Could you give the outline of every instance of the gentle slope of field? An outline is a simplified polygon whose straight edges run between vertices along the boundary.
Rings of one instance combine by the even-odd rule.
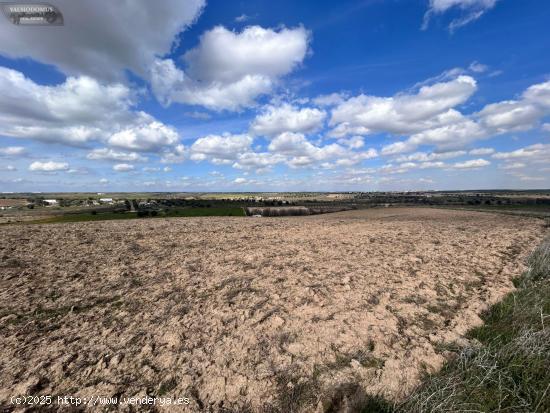
[[[168,395],[192,398],[188,411],[235,409],[291,411],[360,405],[368,394],[381,394],[391,400],[404,400],[426,372],[435,372],[444,364],[444,344],[459,341],[469,329],[482,323],[479,315],[513,289],[512,278],[522,273],[526,256],[542,239],[542,226],[540,220],[475,212],[412,208],[389,208],[304,217],[251,219],[225,218],[158,219],[2,227],[0,295],[0,368],[0,401],[13,394],[34,393],[92,396]]]
[[[484,325],[475,328],[467,333],[468,342],[462,346],[451,345],[445,346],[449,360],[441,371],[425,378],[419,387],[404,400],[396,403],[373,397],[364,404],[362,412],[395,413],[484,412],[542,413],[550,411],[550,333],[550,322],[550,236],[528,258],[528,270],[513,282],[517,288],[483,315]]]

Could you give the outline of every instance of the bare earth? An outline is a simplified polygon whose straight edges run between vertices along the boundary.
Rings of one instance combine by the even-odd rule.
[[[7,225],[0,228],[0,406],[9,406],[7,399],[18,394],[39,394],[83,396],[149,395],[191,398],[191,405],[164,411],[242,410],[244,405],[257,412],[282,403],[282,388],[299,399],[314,380],[320,391],[301,405],[307,411],[324,411],[337,396],[335,388],[354,389],[341,403],[352,403],[359,393],[380,393],[398,400],[416,385],[422,372],[437,370],[445,359],[439,344],[459,340],[467,329],[480,323],[479,313],[513,289],[511,278],[522,273],[524,259],[542,238],[541,222],[534,219],[475,212],[412,208],[388,208],[305,217],[269,218],[193,218],[95,222],[48,225]]]

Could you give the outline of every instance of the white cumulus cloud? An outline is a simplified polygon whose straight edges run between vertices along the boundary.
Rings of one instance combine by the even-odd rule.
[[[15,156],[19,156],[23,155],[27,152],[26,151],[24,147],[14,146],[10,146],[6,147],[0,148],[0,156],[11,156],[9,157]]]
[[[146,162],[147,158],[135,152],[126,152],[116,151],[110,148],[98,148],[100,149],[95,149],[88,153],[86,157],[91,160],[103,160],[121,162],[121,161],[128,162]]]
[[[239,155],[250,151],[250,147],[253,140],[249,135],[245,134],[237,135],[226,134],[224,135],[210,135],[199,138],[194,142],[190,148],[190,159],[197,161],[208,160],[216,164],[229,163],[237,159]]]
[[[185,69],[179,69],[171,59],[157,60],[151,71],[151,80],[152,88],[159,101],[166,105],[176,102],[203,106],[215,110],[237,110],[254,105],[256,97],[269,93],[281,77],[288,74],[298,66],[304,59],[308,50],[309,34],[303,27],[292,28],[268,29],[257,26],[246,27],[242,32],[233,32],[220,25],[201,35],[199,46],[183,54]]]
[[[134,170],[134,166],[130,164],[122,163],[121,163],[113,166],[113,170],[117,172],[128,172]]]
[[[148,115],[142,113],[142,117],[144,121],[139,123],[134,126],[130,126],[110,136],[107,141],[109,145],[119,148],[130,150],[152,152],[159,152],[162,148],[176,145],[179,141],[179,136],[176,130],[154,119]]]
[[[327,113],[316,108],[298,108],[287,103],[278,106],[268,105],[264,111],[255,118],[250,127],[250,131],[252,134],[271,137],[284,132],[291,132],[308,134],[317,131],[321,128]]]
[[[401,94],[391,97],[382,97],[362,95],[350,98],[334,108],[331,115],[330,125],[335,127],[331,132],[331,136],[338,137],[355,134],[363,135],[381,132],[388,132],[394,134],[407,134],[424,131],[428,129],[454,122],[461,119],[461,114],[451,108],[465,102],[477,89],[476,81],[472,77],[462,75],[447,82],[442,82],[427,86],[422,86],[416,94]]]
[[[36,161],[31,163],[29,167],[29,171],[52,172],[61,171],[65,171],[69,169],[69,164],[65,162],[45,161],[46,162]]]
[[[134,111],[133,107],[137,104],[136,94],[128,87],[120,83],[105,84],[86,76],[68,78],[61,84],[50,86],[39,85],[16,70],[0,67],[0,135],[17,138],[31,139],[51,143],[58,143],[74,146],[87,146],[92,142],[97,141],[121,148],[134,151],[159,151],[164,148],[176,145],[179,141],[178,134],[174,129],[158,121],[147,113]]]
[[[456,169],[475,169],[483,167],[490,165],[490,162],[484,159],[473,159],[475,160],[470,160],[462,162],[454,163],[451,167],[451,168]]]
[[[56,0],[54,3],[64,15],[65,24],[62,29],[54,28],[46,30],[22,30],[19,26],[8,24],[0,24],[0,38],[5,39],[0,44],[0,53],[11,58],[31,58],[41,62],[54,65],[67,74],[75,76],[83,74],[99,79],[111,81],[122,79],[124,70],[129,69],[144,78],[156,57],[169,53],[177,34],[193,23],[204,7],[204,0],[165,0],[158,2],[145,1],[71,0]]]

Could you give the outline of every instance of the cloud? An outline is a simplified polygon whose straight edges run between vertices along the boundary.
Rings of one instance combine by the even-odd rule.
[[[487,105],[477,114],[480,124],[489,129],[495,133],[502,133],[522,131],[528,130],[534,128],[541,119],[550,113],[550,81],[533,85],[523,92],[520,100],[510,100]]]
[[[266,29],[259,26],[248,26],[241,33],[230,31],[220,25],[202,35],[198,46],[184,54],[183,59],[186,66],[185,70],[179,69],[171,59],[157,60],[151,71],[151,82],[153,91],[161,103],[167,105],[176,102],[203,106],[215,110],[238,110],[255,105],[256,97],[269,93],[281,77],[288,74],[302,62],[308,50],[309,34],[302,26],[292,29],[282,28],[278,30]]]
[[[189,159],[197,161],[205,160],[217,165],[225,164],[241,170],[253,170],[257,173],[265,173],[277,164],[284,163],[293,168],[314,166],[326,162],[333,161],[335,166],[350,166],[378,156],[377,150],[371,149],[359,151],[352,150],[360,147],[354,142],[355,148],[334,143],[319,146],[309,141],[304,134],[291,132],[283,132],[274,137],[270,142],[266,151],[259,151],[259,147],[252,149],[253,138],[248,134],[236,135],[229,134],[217,135],[209,135],[196,140],[189,149]]]
[[[381,97],[362,95],[350,98],[337,106],[332,110],[330,125],[335,127],[329,134],[334,137],[342,137],[355,134],[363,135],[384,132],[400,135],[424,131],[428,129],[460,120],[462,115],[451,108],[465,102],[477,89],[476,81],[472,77],[462,75],[450,81],[438,83],[428,86],[422,86],[416,94],[400,94],[393,97]]]
[[[516,160],[518,159],[545,162],[550,162],[550,144],[545,144],[540,143],[532,145],[512,151],[506,152],[498,152],[492,155],[493,158],[501,160]]]
[[[475,148],[477,149],[470,150],[469,153],[470,155],[479,156],[490,155],[494,153],[496,151],[492,148]]]
[[[235,168],[248,170],[249,169],[254,169],[258,172],[268,171],[271,167],[286,160],[284,156],[267,152],[244,152],[246,153],[239,154],[236,161],[232,166]]]
[[[453,170],[459,170],[478,169],[490,165],[490,162],[484,159],[475,159],[462,162],[458,162],[451,164],[446,163],[442,161],[423,161],[424,157],[419,157],[420,162],[413,162],[409,161],[396,164],[389,163],[379,168],[379,172],[389,174],[401,174],[406,173],[412,170],[438,169]]]
[[[11,165],[0,165],[0,171],[4,171],[11,172],[18,170],[17,169],[15,166]]]
[[[280,134],[271,141],[268,148],[270,151],[287,156],[313,156],[316,152],[318,148],[316,147],[306,139],[304,135],[299,133],[286,132]]]
[[[336,165],[345,166],[350,166],[358,163],[366,159],[370,159],[378,156],[377,150],[371,149],[360,152],[355,152],[341,145],[334,143],[323,146],[317,146],[312,143],[302,134],[289,132],[285,132],[275,137],[270,143],[268,147],[270,152],[287,157],[287,164],[293,168],[312,165],[312,164],[331,160],[335,160]]]
[[[390,163],[383,166],[379,169],[379,172],[389,174],[401,174],[406,173],[412,170],[416,170],[418,169],[422,170],[429,169],[435,169],[450,168],[450,165],[440,161],[435,162],[419,162],[421,163],[413,162],[402,162],[398,164],[394,164]]]
[[[330,94],[320,95],[313,99],[312,100],[313,103],[318,106],[334,106],[339,104],[343,102],[347,97],[347,95],[340,93],[332,93]]]
[[[172,128],[160,122],[145,112],[131,110],[137,103],[136,94],[123,84],[104,84],[88,77],[69,77],[63,83],[52,86],[39,85],[15,70],[0,67],[0,88],[3,92],[0,96],[0,134],[9,137],[39,140],[44,142],[86,147],[92,142],[97,141],[128,150],[157,152],[166,147],[171,147],[177,144],[179,140],[178,133]]]
[[[234,19],[236,21],[234,22],[242,23],[247,21],[251,19],[251,16],[249,16],[245,14],[240,14],[242,15],[238,16]]]
[[[517,174],[516,176],[517,176],[519,180],[529,182],[539,182],[547,180],[547,178],[538,176],[529,176],[521,174]]]
[[[469,160],[464,162],[460,162],[456,163],[451,166],[452,169],[475,169],[483,167],[490,165],[490,162],[484,159],[476,159],[472,160]]]
[[[21,156],[25,154],[27,150],[23,147],[17,146],[8,146],[10,147],[6,147],[0,148],[0,156],[5,156],[10,157]]]
[[[176,130],[154,119],[148,115],[142,113],[142,118],[144,121],[134,126],[130,126],[112,135],[107,141],[109,145],[119,148],[130,150],[150,152],[159,152],[162,148],[176,145],[179,141],[179,136]]]
[[[305,162],[307,157],[309,164],[315,160],[319,161],[344,155],[348,152],[343,147],[337,144],[332,144],[321,147],[317,147],[307,140],[303,134],[288,132],[280,134],[272,140],[268,147],[269,151],[279,154],[299,158],[303,158],[301,162]]]
[[[239,155],[250,151],[250,147],[253,141],[252,137],[246,134],[237,135],[226,134],[222,135],[210,135],[199,138],[194,142],[190,148],[190,159],[197,161],[208,160],[216,164],[230,163],[238,158]]]
[[[522,169],[526,167],[526,164],[521,162],[515,162],[507,164],[506,164],[499,167],[500,169],[507,170],[511,170]]]
[[[460,17],[453,19],[449,25],[449,30],[452,32],[461,27],[480,18],[485,12],[493,8],[496,4],[498,0],[430,0],[429,10],[425,13],[422,28],[424,30],[428,28],[431,19],[434,15],[443,14],[454,8],[460,9],[462,13]]]
[[[56,0],[55,4],[64,15],[65,27],[45,30],[22,30],[19,26],[8,24],[0,24],[0,37],[5,40],[0,44],[0,53],[11,58],[30,58],[48,64],[54,65],[66,74],[74,76],[83,74],[99,79],[110,81],[123,79],[123,70],[128,69],[142,77],[146,76],[155,58],[169,53],[177,34],[184,30],[196,20],[205,4],[204,0],[164,0],[160,2],[137,1],[81,0],[77,2],[70,0]]]
[[[72,168],[66,171],[68,174],[79,175],[86,175],[90,174],[90,170],[87,168]]]
[[[488,136],[488,132],[476,122],[456,112],[456,117],[452,123],[449,118],[449,124],[444,125],[413,134],[405,141],[396,142],[383,147],[382,152],[385,155],[393,155],[412,151],[423,145],[432,145],[443,151],[451,151],[456,149],[460,149],[470,143]]]
[[[211,119],[212,116],[209,113],[197,111],[188,111],[190,112],[185,112],[184,115],[190,117],[194,119],[203,120],[207,120]]]
[[[69,164],[65,162],[60,162],[48,161],[44,162],[38,161],[34,161],[36,162],[31,163],[29,167],[29,171],[52,172],[61,171],[65,171],[69,169]]]
[[[483,73],[489,70],[489,66],[480,63],[476,61],[474,61],[474,62],[470,64],[469,68],[472,72],[477,73]]]
[[[446,112],[425,123],[426,129],[411,134],[407,140],[392,143],[383,147],[382,151],[383,155],[393,155],[412,151],[422,145],[433,145],[444,151],[462,148],[472,142],[505,133],[530,130],[538,126],[541,120],[550,113],[550,81],[531,86],[523,92],[520,99],[499,102],[486,105],[481,111],[466,116],[452,108]],[[363,124],[356,127],[352,124],[347,126],[348,129],[363,128],[366,133],[368,129],[363,121],[371,114],[358,111],[356,117],[362,120]],[[387,128],[386,132],[397,134],[398,130]],[[334,130],[338,131],[339,127]]]
[[[363,147],[364,145],[364,138],[360,136],[351,136],[353,137],[346,138],[342,138],[338,139],[338,143],[351,149],[359,149]]]
[[[491,129],[498,133],[504,133],[514,131],[524,131],[532,128],[534,123],[542,116],[543,112],[535,105],[523,101],[506,101],[488,105],[479,113],[480,121],[486,128]]]
[[[171,148],[165,151],[164,152],[161,158],[161,163],[180,163],[184,161],[187,156],[187,148],[182,144],[178,144]]]
[[[47,141],[56,141],[76,145],[84,143],[101,136],[101,128],[109,123],[127,121],[129,108],[134,102],[134,94],[123,84],[103,85],[91,78],[85,77],[76,78],[68,77],[64,83],[53,86],[38,85],[19,72],[8,68],[0,67],[0,88],[3,92],[0,97],[0,133],[5,136],[31,138]]]
[[[457,113],[456,119],[448,124],[423,131],[412,135],[407,142],[408,148],[415,148],[421,145],[434,145],[441,150],[450,150],[462,148],[466,145],[474,141],[487,137],[487,131],[476,122]]]
[[[448,152],[434,153],[418,152],[408,155],[403,155],[395,159],[398,162],[429,162],[433,161],[446,160],[459,157],[465,155],[467,151],[452,151]]]
[[[128,172],[134,170],[134,166],[130,164],[122,163],[121,163],[113,166],[113,170],[117,172]]]
[[[92,160],[101,160],[121,162],[121,161],[130,162],[145,162],[149,159],[135,152],[121,152],[108,148],[93,149],[91,152],[87,154],[86,158]]]
[[[323,125],[327,113],[315,108],[298,108],[287,103],[278,106],[268,105],[264,111],[255,118],[250,127],[250,132],[255,135],[266,136],[271,137],[284,132],[291,132],[308,134],[319,130]]]

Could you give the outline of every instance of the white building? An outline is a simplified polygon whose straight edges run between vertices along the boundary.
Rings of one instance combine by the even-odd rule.
[[[101,198],[98,200],[102,203],[113,203],[113,199],[111,198]]]
[[[48,206],[53,206],[58,205],[58,201],[54,199],[45,199],[43,202]]]

